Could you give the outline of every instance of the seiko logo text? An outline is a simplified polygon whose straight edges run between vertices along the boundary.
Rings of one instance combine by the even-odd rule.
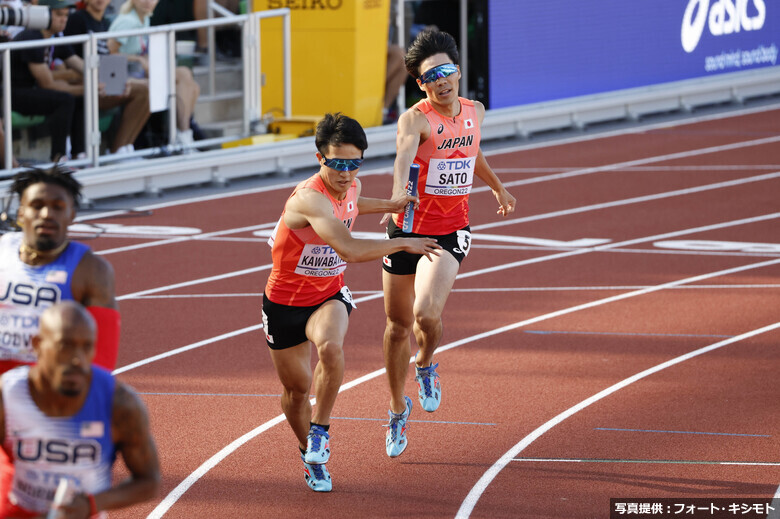
[[[706,23],[712,36],[719,36],[737,33],[741,30],[750,31],[760,30],[764,25],[766,17],[766,6],[763,0],[715,0],[710,6],[710,0],[689,0],[683,19],[681,33],[681,42],[685,51],[689,53],[694,51],[698,45]],[[753,8],[749,8],[751,3]]]

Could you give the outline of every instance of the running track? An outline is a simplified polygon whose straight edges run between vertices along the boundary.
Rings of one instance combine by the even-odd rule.
[[[384,437],[388,400],[380,345],[384,324],[379,261],[349,266],[345,279],[358,300],[346,342],[346,374],[332,422],[332,494],[315,494],[306,487],[293,435],[281,415],[278,384],[264,342],[258,307],[272,257],[265,241],[294,182],[241,192],[149,206],[152,214],[87,216],[75,238],[101,235],[87,242],[114,265],[123,321],[118,377],[139,391],[148,406],[162,465],[162,492],[156,500],[111,515],[115,518],[311,517],[609,517],[610,498],[772,498],[780,493],[780,410],[777,381],[780,312],[780,105],[729,114],[571,138],[491,152],[488,159],[518,200],[518,211],[505,220],[496,215],[496,201],[483,185],[471,194],[473,245],[444,313],[445,333],[436,357],[443,382],[443,405],[434,415],[423,412],[414,398],[407,452],[393,461],[384,454]],[[386,196],[391,186],[390,169],[370,170],[361,171],[366,196]],[[378,215],[360,217],[357,231],[381,232]],[[410,373],[406,394],[417,395]]]

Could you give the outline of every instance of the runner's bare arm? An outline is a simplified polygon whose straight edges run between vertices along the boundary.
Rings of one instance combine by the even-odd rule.
[[[92,496],[97,511],[117,509],[132,505],[155,497],[159,489],[160,477],[159,463],[155,446],[152,438],[146,409],[139,397],[125,385],[117,381],[113,399],[112,430],[112,439],[130,473],[130,478],[111,488]],[[60,507],[60,513],[67,517],[86,517],[93,511],[92,502],[86,494],[77,494],[69,504]]]
[[[416,155],[419,145],[430,137],[430,127],[424,114],[418,110],[413,108],[406,111],[399,117],[396,142],[397,151],[394,166],[393,186],[391,198],[396,200],[405,195],[409,174],[409,169]],[[380,225],[385,225],[393,212],[386,212],[380,221]],[[419,201],[414,207],[419,207]]]
[[[431,254],[437,255],[440,248],[434,239],[426,238],[401,238],[392,240],[380,239],[355,239],[343,222],[334,216],[331,202],[322,194],[310,189],[302,189],[288,202],[286,212],[291,214],[291,221],[295,221],[298,216],[304,218],[317,234],[346,262],[362,262],[376,259],[388,254],[402,250],[417,254],[423,254],[430,259]],[[285,222],[289,224],[287,218]]]
[[[74,272],[71,287],[74,299],[86,307],[95,306],[117,309],[118,307],[115,296],[115,278],[113,268],[108,261],[88,250],[82,258]]]
[[[394,166],[393,198],[405,193],[409,172],[409,168],[415,158],[419,145],[430,137],[430,127],[424,114],[416,109],[410,109],[401,115],[398,122],[398,126],[396,143],[397,151]]]
[[[160,481],[160,468],[155,444],[151,434],[147,412],[143,403],[136,393],[120,382],[117,382],[114,397],[112,424],[112,432],[117,449],[131,475],[129,479],[107,491],[95,496],[99,510],[105,510],[119,508],[150,499],[156,496]]]
[[[499,204],[498,214],[505,216],[515,211],[516,199],[505,188],[485,159],[483,152],[480,148],[475,166],[475,175],[486,183],[492,190]],[[485,113],[485,107],[481,102],[474,100],[475,109],[477,113],[480,127],[484,119]]]
[[[395,197],[391,200],[361,197],[358,198],[358,208],[359,214],[384,213],[402,213],[409,202],[413,202],[416,209],[419,205],[419,201],[418,197],[410,196],[405,193],[403,195]]]
[[[499,204],[499,208],[496,213],[505,216],[515,211],[516,198],[508,192],[500,180],[487,162],[481,149],[480,149],[476,160],[474,174],[486,183],[491,189]]]

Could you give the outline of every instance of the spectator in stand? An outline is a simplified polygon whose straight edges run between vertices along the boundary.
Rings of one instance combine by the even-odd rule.
[[[176,2],[162,2],[152,15],[151,25],[159,25],[208,19],[208,0],[183,0]],[[208,31],[205,27],[194,31],[181,31],[177,33],[177,39],[190,40],[195,39],[196,43],[195,53],[200,55],[207,53],[208,39]],[[240,0],[215,0],[219,5],[234,13],[239,13],[240,7]],[[224,31],[224,28],[217,28],[218,31]]]
[[[208,0],[193,0],[192,4],[193,16],[193,20],[203,20],[208,19]],[[208,39],[208,32],[206,28],[197,29],[197,40],[196,52],[203,53],[207,53]],[[240,4],[239,0],[215,0],[215,2],[233,13],[239,13],[240,9]]]
[[[125,94],[117,96],[102,96],[99,101],[99,109],[106,110],[119,106],[123,107],[118,129],[110,148],[111,153],[129,153],[134,151],[133,143],[150,117],[148,80],[144,79],[129,78],[127,84]],[[109,28],[109,23],[105,18],[105,11],[111,0],[84,0],[85,9],[73,12],[69,17],[64,32],[65,36],[93,33],[106,32]],[[108,40],[101,38],[98,42],[98,55],[109,55]],[[79,57],[83,57],[81,46],[75,46],[74,51]]]
[[[55,78],[53,71],[55,58],[63,61],[70,68],[76,69],[83,73],[83,62],[74,53],[70,45],[52,45],[51,46],[20,50],[11,53],[12,110],[24,115],[45,115],[51,131],[51,159],[55,162],[67,157],[66,153],[67,137],[71,136],[71,148],[73,157],[85,152],[84,118],[77,115],[83,113],[83,85],[71,84],[67,81]],[[48,39],[63,31],[67,22],[70,7],[75,3],[71,0],[39,0],[39,5],[49,6],[51,10],[51,23],[48,29],[38,30],[26,29],[15,37],[13,41],[24,41]]]
[[[177,142],[181,144],[192,144],[194,140],[191,122],[195,106],[201,90],[188,67],[175,67],[176,89]],[[110,25],[109,31],[120,31],[146,28],[150,27],[150,18],[159,0],[127,0],[120,8],[119,14]],[[138,77],[148,77],[148,36],[134,36],[109,39],[108,46],[112,54],[126,54],[130,63],[136,63],[139,67],[137,73]]]

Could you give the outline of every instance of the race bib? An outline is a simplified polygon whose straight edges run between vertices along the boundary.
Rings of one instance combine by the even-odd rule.
[[[346,262],[341,258],[337,254],[330,246],[326,245],[306,244],[299,258],[295,271],[298,274],[313,277],[333,277],[343,273],[346,268]]]
[[[441,196],[460,196],[469,194],[473,183],[474,165],[476,161],[476,157],[466,157],[468,158],[446,159],[431,159],[429,165],[426,181],[425,190],[426,194]]]
[[[341,288],[340,293],[341,293],[344,300],[352,306],[352,308],[356,308],[356,304],[354,302],[353,297],[349,289],[346,285]]]
[[[32,337],[37,334],[39,325],[39,318],[38,314],[24,308],[13,305],[0,304],[0,360],[13,360],[21,362],[35,362],[36,358],[32,346]]]
[[[471,243],[471,232],[464,230],[458,230],[457,233],[458,248],[455,248],[455,252],[460,252],[467,256],[469,252]]]

